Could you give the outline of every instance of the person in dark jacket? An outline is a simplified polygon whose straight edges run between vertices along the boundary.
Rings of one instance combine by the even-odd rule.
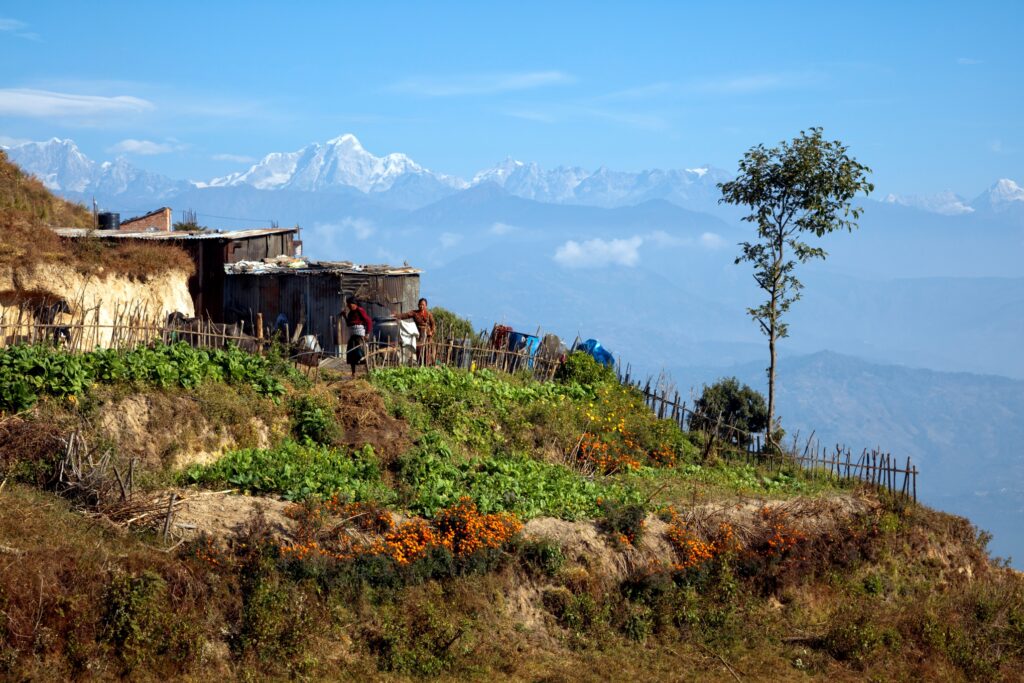
[[[349,335],[346,352],[346,359],[352,370],[352,376],[356,375],[356,366],[365,361],[366,353],[366,340],[372,332],[372,320],[364,308],[359,305],[355,297],[350,295],[347,301],[347,310],[343,318],[346,324]]]

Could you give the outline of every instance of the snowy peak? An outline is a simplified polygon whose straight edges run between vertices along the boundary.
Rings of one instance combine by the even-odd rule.
[[[316,191],[352,187],[366,193],[387,191],[401,177],[409,174],[426,176],[442,184],[455,188],[464,187],[464,183],[458,179],[430,172],[404,154],[393,153],[379,158],[366,150],[353,134],[344,134],[322,143],[314,143],[294,152],[269,154],[246,171],[211,180],[209,186],[224,186],[247,185],[266,190],[285,189],[305,191]]]
[[[24,170],[38,177],[48,189],[54,191],[77,192],[85,191],[94,178],[97,169],[95,164],[83,155],[72,140],[56,138],[41,142],[29,142],[14,146],[7,150],[8,156]]]
[[[978,208],[985,208],[995,211],[1000,211],[1013,206],[1022,206],[1017,202],[1024,202],[1024,189],[1013,180],[1004,178],[999,180],[971,203]]]
[[[710,206],[717,200],[717,182],[728,177],[726,172],[708,166],[682,170],[647,170],[634,173],[612,171],[603,166],[592,172],[578,167],[560,166],[550,170],[543,169],[535,163],[526,163],[508,158],[493,167],[477,173],[470,184],[495,183],[512,195],[544,202],[589,205],[609,207],[634,204],[654,199],[663,199],[685,205]]]
[[[185,183],[139,169],[122,157],[112,162],[97,163],[86,157],[71,139],[53,138],[43,142],[27,142],[7,149],[8,157],[25,171],[38,177],[49,190],[69,194],[132,194],[150,196],[161,199],[187,186]]]

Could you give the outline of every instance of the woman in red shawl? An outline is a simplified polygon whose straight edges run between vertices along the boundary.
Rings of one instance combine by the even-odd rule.
[[[418,331],[417,350],[418,359],[421,365],[430,365],[433,361],[431,346],[436,327],[434,317],[428,309],[427,299],[420,297],[417,309],[396,315],[396,319],[413,319],[417,326]]]

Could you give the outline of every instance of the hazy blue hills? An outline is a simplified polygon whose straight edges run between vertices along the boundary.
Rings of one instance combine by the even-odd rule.
[[[921,470],[918,491],[925,502],[965,516],[994,534],[992,548],[1001,555],[1016,555],[1016,566],[1024,566],[1024,529],[1019,522],[1024,516],[1024,381],[989,375],[944,372],[874,363],[830,351],[783,358],[780,362],[778,385],[778,410],[787,433],[807,438],[813,433],[824,444],[844,443],[855,451],[878,446],[902,459],[909,455]],[[672,374],[682,386],[700,391],[701,385],[723,376],[735,376],[754,387],[765,390],[765,360],[726,368],[676,367]]]
[[[551,330],[566,339],[596,337],[641,373],[669,369],[682,387],[736,372],[750,382],[761,382],[766,343],[744,311],[761,300],[748,267],[734,265],[738,244],[754,233],[737,210],[717,205],[714,184],[728,175],[710,168],[624,172],[560,167],[548,170],[509,159],[467,181],[426,170],[401,153],[378,157],[364,150],[351,135],[292,152],[270,154],[248,169],[199,185],[136,170],[124,161],[92,163],[68,141],[55,140],[8,150],[52,188],[74,199],[98,198],[102,207],[131,215],[163,205],[197,211],[201,223],[220,228],[300,224],[308,257],[372,263],[409,263],[425,269],[422,292],[433,302],[470,316],[479,329],[501,321],[524,331]],[[952,193],[865,201],[858,231],[825,237],[829,258],[800,268],[805,294],[790,312],[791,337],[784,341],[780,404],[787,428],[859,445],[877,445],[921,462],[925,500],[968,515],[996,532],[996,550],[1024,557],[1024,537],[1006,521],[1021,513],[1024,476],[1021,466],[1024,323],[1024,189],[1003,178],[971,201]],[[825,348],[842,354],[815,354]]]

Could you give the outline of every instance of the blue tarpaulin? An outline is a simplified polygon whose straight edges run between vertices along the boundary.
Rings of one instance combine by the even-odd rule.
[[[508,347],[509,351],[518,352],[525,348],[527,352],[527,366],[533,368],[533,360],[540,344],[540,339],[534,335],[530,335],[512,331],[509,336]]]
[[[615,362],[612,353],[605,349],[596,339],[589,339],[577,346],[575,350],[583,351],[589,354],[596,360],[606,366],[613,366]]]

